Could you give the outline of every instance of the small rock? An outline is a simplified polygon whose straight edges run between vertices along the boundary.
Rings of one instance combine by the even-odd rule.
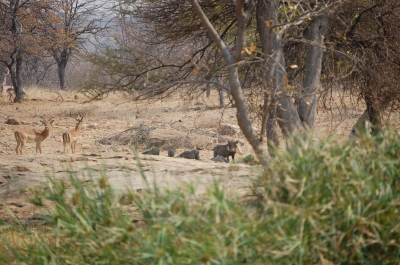
[[[4,123],[11,125],[20,125],[20,122],[13,118],[8,118],[6,122]]]
[[[218,154],[215,158],[211,158],[212,161],[217,162],[224,163],[222,162],[229,163],[229,161],[224,157],[219,155]]]

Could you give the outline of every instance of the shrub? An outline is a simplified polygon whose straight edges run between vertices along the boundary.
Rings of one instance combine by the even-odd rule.
[[[65,183],[51,180],[46,192],[33,200],[39,205],[45,200],[53,201],[54,211],[48,215],[54,224],[51,228],[52,240],[38,238],[37,244],[28,244],[26,249],[9,249],[16,261],[31,264],[251,264],[398,264],[400,260],[400,216],[397,211],[400,200],[399,177],[400,137],[396,132],[387,131],[375,138],[366,137],[345,146],[332,140],[314,142],[307,138],[298,137],[288,142],[284,151],[278,152],[255,184],[258,199],[252,202],[229,198],[217,182],[200,198],[195,196],[195,187],[188,185],[184,188],[172,190],[159,190],[155,184],[140,192],[128,192],[121,197],[114,193],[107,181],[106,176],[102,175],[95,186],[83,185],[74,174],[70,176],[71,190],[66,190]],[[136,207],[139,215],[146,225],[138,226],[133,223],[133,217],[124,209],[128,206]]]

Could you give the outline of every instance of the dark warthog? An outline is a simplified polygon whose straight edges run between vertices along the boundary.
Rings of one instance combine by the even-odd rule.
[[[173,147],[168,147],[168,157],[174,157],[175,153],[175,151]]]
[[[214,158],[218,156],[217,155],[224,157],[229,161],[229,156],[232,156],[232,160],[233,160],[236,152],[237,145],[239,141],[228,141],[228,144],[224,145],[219,145],[215,146],[213,150],[214,152]]]
[[[195,149],[191,151],[185,151],[178,156],[181,157],[188,159],[194,159],[199,160],[199,150]]]
[[[160,151],[161,150],[157,147],[153,148],[151,150],[143,152],[142,154],[147,155],[159,155]]]

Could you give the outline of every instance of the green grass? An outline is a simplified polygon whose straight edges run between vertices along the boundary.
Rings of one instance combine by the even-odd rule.
[[[236,163],[243,163],[251,165],[258,165],[258,160],[257,162],[254,156],[250,154],[251,155],[249,155],[235,159],[233,162]]]
[[[314,142],[307,138],[298,137],[288,142],[283,151],[276,152],[262,176],[254,184],[256,193],[252,202],[229,198],[218,183],[214,184],[202,198],[195,197],[195,188],[189,185],[176,190],[160,190],[153,183],[141,193],[128,192],[123,196],[115,194],[103,174],[95,181],[85,185],[72,173],[69,178],[70,188],[66,190],[66,184],[51,180],[44,193],[39,193],[31,200],[38,206],[49,200],[55,205],[48,217],[52,224],[42,235],[35,233],[35,241],[28,240],[22,249],[9,244],[8,253],[0,252],[0,260],[27,264],[341,264],[400,264],[400,216],[398,212],[400,201],[399,177],[400,173],[400,136],[395,132],[387,130],[375,138],[366,137],[344,145],[331,140]],[[145,225],[137,226],[133,221],[133,217],[124,210],[126,206],[135,206]],[[32,236],[27,232],[23,232],[27,237]]]

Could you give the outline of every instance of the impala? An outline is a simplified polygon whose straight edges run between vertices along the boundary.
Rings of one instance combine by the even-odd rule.
[[[63,137],[64,153],[66,152],[66,149],[68,149],[67,145],[69,145],[73,154],[75,154],[76,144],[82,125],[83,116],[79,113],[80,119],[76,117],[73,117],[71,112],[70,111],[70,116],[76,120],[76,122],[77,122],[74,130],[70,130],[63,133]]]
[[[35,141],[36,143],[36,155],[38,152],[42,153],[41,147],[41,143],[49,136],[50,129],[50,125],[54,122],[54,117],[52,117],[48,122],[44,117],[40,116],[43,120],[40,121],[45,125],[45,130],[41,131],[34,129],[25,128],[19,129],[14,132],[15,138],[17,142],[16,153],[18,154],[22,154],[22,150],[25,145],[27,141]]]

